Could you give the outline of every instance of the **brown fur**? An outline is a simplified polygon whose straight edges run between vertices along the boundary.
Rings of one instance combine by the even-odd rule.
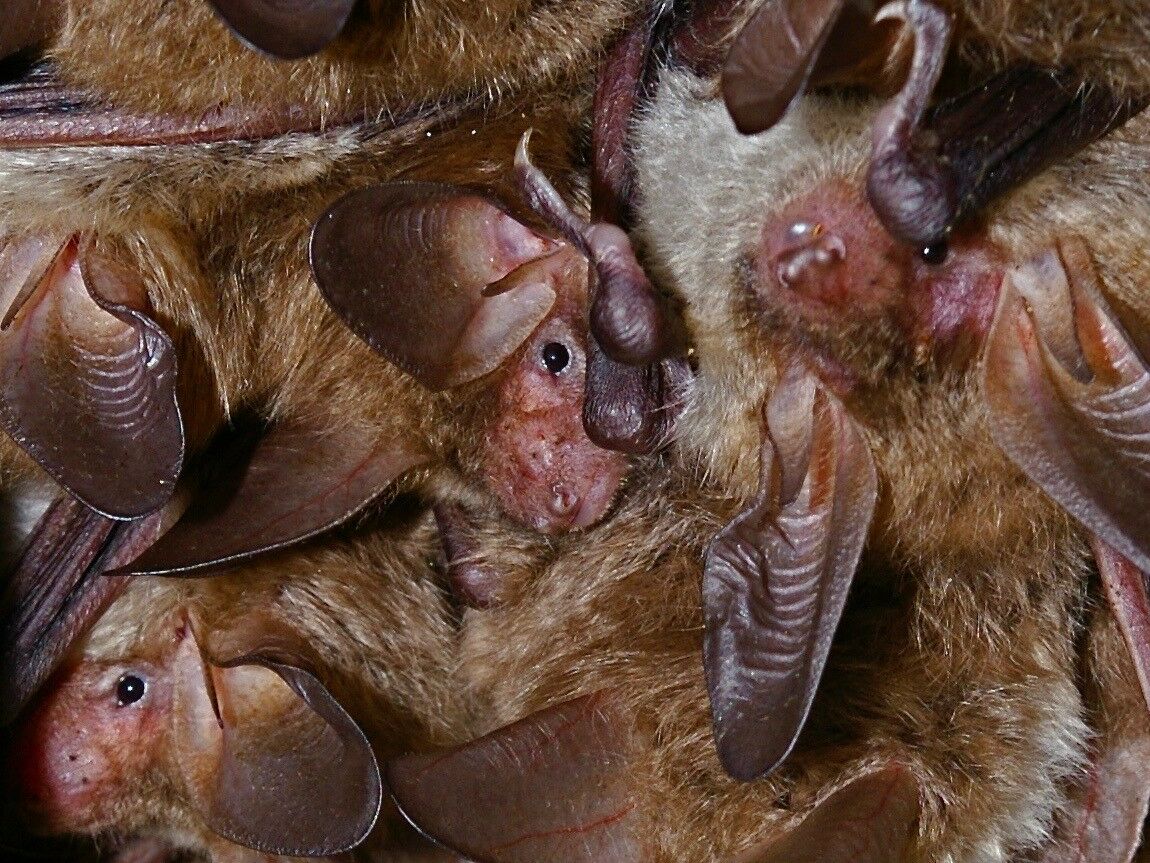
[[[544,572],[521,576],[521,590],[505,609],[468,613],[465,647],[469,669],[504,722],[589,689],[615,685],[629,702],[649,749],[635,784],[648,792],[659,859],[717,860],[782,826],[789,812],[802,812],[827,783],[839,785],[868,763],[889,759],[909,762],[925,793],[915,861],[1003,861],[1046,842],[1069,780],[1085,755],[1086,719],[1077,685],[1077,643],[1089,559],[1080,531],[996,449],[987,430],[974,368],[889,366],[849,402],[871,441],[881,479],[879,509],[837,646],[800,749],[776,776],[741,787],[724,777],[712,753],[699,657],[698,577],[704,542],[751,497],[758,482],[759,410],[774,377],[771,345],[781,339],[744,312],[741,262],[769,214],[828,175],[858,178],[870,148],[865,104],[809,101],[777,131],[756,139],[738,138],[719,106],[695,98],[699,83],[667,74],[657,101],[639,127],[640,243],[661,282],[686,299],[700,373],[680,425],[675,457],[706,491],[639,491],[614,522],[564,550]],[[1145,213],[1146,120],[1135,120],[1127,129],[1018,191],[988,215],[989,233],[1011,260],[1024,260],[1070,230],[1088,236],[1110,295],[1142,311],[1139,224],[1119,236],[1106,227]]]
[[[319,652],[319,678],[366,732],[381,760],[408,750],[449,745],[467,737],[474,720],[454,678],[454,623],[434,568],[437,540],[429,515],[393,510],[392,519],[374,533],[275,556],[215,578],[191,580],[140,578],[105,615],[84,644],[77,661],[122,664],[151,660],[163,666],[171,643],[170,632],[184,613],[201,622],[205,642],[252,616],[271,616]],[[209,852],[214,860],[262,861],[266,856],[238,848],[212,834],[190,807],[171,743],[161,743],[161,756],[137,773],[123,775],[120,795],[103,803],[99,822],[90,829],[119,835],[157,831],[180,847]],[[374,859],[390,859],[412,840],[399,826],[398,815],[386,809],[372,844]]]
[[[295,107],[314,122],[363,114],[370,120],[460,98],[490,99],[528,88],[570,81],[593,67],[608,39],[618,32],[639,4],[633,0],[588,0],[559,4],[530,0],[408,0],[368,3],[340,38],[316,57],[293,63],[268,58],[241,45],[203,0],[71,0],[63,33],[47,48],[68,80],[127,108],[195,115],[223,106]]]
[[[1007,860],[1007,846],[1040,841],[1062,789],[1056,785],[1077,766],[1084,729],[1077,715],[1073,649],[1082,565],[1077,545],[1050,555],[1050,571],[1028,558],[1029,580],[1008,579],[1010,561],[935,560],[933,567],[898,568],[882,553],[866,556],[808,727],[788,763],[766,781],[740,784],[725,775],[715,756],[701,662],[702,617],[699,601],[700,561],[707,542],[733,512],[729,501],[668,480],[660,467],[661,477],[635,489],[615,519],[578,540],[567,541],[535,563],[510,565],[507,605],[468,613],[464,619],[463,669],[488,705],[483,723],[490,728],[581,694],[609,687],[626,707],[641,744],[632,772],[652,861],[719,861],[793,824],[831,789],[891,759],[908,765],[923,786],[924,810],[914,861]]]

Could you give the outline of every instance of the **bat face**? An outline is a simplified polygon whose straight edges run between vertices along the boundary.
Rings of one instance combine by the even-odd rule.
[[[48,682],[34,709],[20,721],[14,752],[22,803],[39,830],[100,835],[146,830],[226,860],[229,854],[308,856],[332,855],[361,841],[376,823],[381,801],[377,757],[452,742],[465,734],[469,711],[445,668],[450,659],[453,626],[427,563],[434,538],[424,519],[413,524],[407,517],[353,547],[320,549],[211,579],[184,583],[138,578],[80,646],[72,662]],[[387,813],[372,842],[410,841]],[[319,785],[329,803],[320,819],[304,815]],[[346,637],[331,638],[334,615]],[[250,782],[261,790],[253,797],[240,789]]]
[[[944,600],[939,576],[949,570],[971,587],[985,573],[1047,592],[1054,605],[1029,611],[1052,628],[1032,635],[1065,658],[1059,686],[1068,697],[1048,719],[1074,737],[1083,713],[1069,673],[1074,646],[1065,639],[1082,586],[1083,536],[1058,505],[1097,531],[1066,488],[1048,483],[1021,453],[1025,446],[1003,417],[1017,409],[1027,415],[1039,389],[999,399],[1000,381],[1012,379],[1010,350],[994,348],[1023,322],[1009,296],[1023,291],[1035,316],[1048,320],[1033,286],[1042,282],[1084,314],[1136,332],[1142,304],[1127,293],[1130,281],[1144,281],[1142,265],[1116,249],[1105,225],[1121,189],[1138,201],[1146,193],[1127,184],[1145,160],[1145,121],[1140,117],[1086,152],[1048,171],[951,235],[945,248],[914,247],[889,235],[864,196],[872,110],[857,101],[806,99],[767,134],[743,139],[705,97],[703,84],[666,72],[654,104],[638,128],[639,234],[655,279],[679,292],[687,304],[699,371],[678,429],[678,454],[734,499],[751,502],[717,536],[705,555],[703,594],[707,633],[704,650],[719,755],[728,771],[744,778],[764,775],[786,760],[797,738],[762,723],[764,712],[787,725],[777,708],[813,691],[795,683],[821,662],[817,646],[833,631],[787,598],[800,589],[820,609],[841,601],[840,562],[857,560],[856,580],[884,570],[913,580],[918,611]],[[983,841],[1017,849],[1037,841],[1060,765],[1035,747],[1011,766],[1030,814],[1011,825],[996,819],[985,790],[960,793],[945,828],[960,860]],[[811,647],[795,647],[800,660],[764,649],[777,623],[780,632],[809,632]],[[1074,351],[1093,352],[1094,337],[1072,327],[1064,363],[1072,368]],[[1071,287],[1090,284],[1110,297],[1118,310]],[[778,669],[782,691],[758,682],[762,669]],[[955,651],[970,629],[951,617]],[[870,471],[878,475],[877,499],[866,499]],[[740,648],[744,616],[759,620]],[[813,542],[832,545],[825,557],[806,549]],[[1040,440],[1044,423],[1034,420],[1026,432]],[[1100,506],[1116,513],[1126,504],[1111,499]],[[1139,237],[1147,227],[1138,215],[1130,226]],[[1110,336],[1116,343],[1138,343],[1137,335]],[[812,575],[803,583],[787,581],[795,571]],[[1019,468],[1055,498],[1026,483]],[[841,625],[848,625],[853,606],[848,599]],[[820,721],[817,698],[809,721]],[[696,213],[715,214],[700,226]]]

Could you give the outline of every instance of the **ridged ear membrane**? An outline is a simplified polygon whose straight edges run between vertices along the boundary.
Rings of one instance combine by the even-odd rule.
[[[547,315],[556,299],[552,268],[531,266],[559,250],[563,245],[534,233],[485,196],[465,189],[433,183],[388,183],[357,191],[341,199],[318,220],[313,233],[310,254],[315,280],[331,306],[352,330],[370,346],[433,391],[452,387],[487,374],[514,352]]]
[[[227,438],[217,442],[204,460],[215,463],[215,470],[200,482],[189,509],[176,525],[125,570],[135,574],[194,574],[310,538],[347,520],[384,492],[399,475],[427,461],[428,455],[416,444],[379,434],[377,430],[354,427],[331,429],[300,420],[281,420],[260,437],[252,449],[249,442]]]
[[[236,35],[250,45],[273,56],[285,59],[299,59],[319,52],[339,35],[353,10],[356,0],[208,0]]]
[[[136,518],[156,512],[172,496],[183,462],[184,434],[176,393],[176,356],[170,339],[150,317],[147,293],[139,277],[108,260],[90,240],[37,235],[5,238],[0,249],[0,308],[5,312],[0,327],[0,424],[57,481],[97,512],[118,519]]]
[[[1130,655],[1143,698],[1143,708],[1150,713],[1150,597],[1148,593],[1147,576],[1123,556],[1096,536],[1091,536],[1092,546],[1101,581],[1111,610]]]
[[[178,759],[194,803],[211,829],[231,841],[274,855],[319,856],[341,853],[359,844],[375,825],[383,792],[378,765],[364,733],[311,671],[304,669],[306,660],[290,651],[290,639],[271,631],[266,646],[250,645],[242,655],[205,657],[190,631],[179,647],[175,663],[176,683],[173,710],[173,730]]]
[[[873,460],[863,436],[840,404],[800,363],[790,363],[767,404],[758,498],[718,534],[707,551],[703,579],[704,659],[719,757],[729,774],[743,780],[757,779],[773,770],[791,751],[809,713],[865,541],[876,501],[877,481]]]
[[[793,830],[778,839],[740,855],[733,863],[901,863],[912,838],[920,807],[919,787],[907,769],[899,766],[892,766],[853,781],[824,800]]]
[[[606,695],[599,692],[546,709],[450,752],[401,757],[387,765],[387,783],[400,809],[411,822],[431,838],[477,863],[535,863],[552,860],[567,863],[624,863],[651,859],[642,844],[630,770],[630,738],[625,724]]]
[[[983,382],[993,437],[1016,464],[1066,510],[1145,573],[1150,571],[1150,430],[1150,370],[1103,297],[1087,248],[1079,239],[1063,239],[1057,248],[1007,273],[984,356]]]

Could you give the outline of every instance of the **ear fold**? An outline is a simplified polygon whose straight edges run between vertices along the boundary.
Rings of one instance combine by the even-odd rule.
[[[117,519],[137,518],[156,511],[170,499],[184,459],[184,434],[176,393],[176,356],[171,340],[148,315],[147,293],[139,277],[108,260],[89,238],[37,235],[7,238],[0,249],[0,306],[4,311],[0,332],[0,424],[50,475],[98,513]]]
[[[219,15],[240,39],[261,51],[282,59],[299,59],[318,52],[338,36],[355,6],[356,0],[208,0]]]
[[[1035,482],[1072,515],[1144,572],[1150,572],[1150,467],[1150,369],[1104,299],[1088,251],[1080,240],[1066,240],[1037,259],[1010,271],[1004,279],[998,311],[986,345],[983,382],[993,437],[1013,461]]]
[[[737,779],[751,780],[768,774],[791,752],[810,711],[867,535],[877,496],[876,470],[866,442],[839,402],[801,365],[792,361],[767,404],[759,497],[718,534],[707,550],[703,580],[704,661],[719,756],[726,770]]]
[[[855,83],[865,71],[876,73],[867,77],[867,84],[875,81],[892,46],[882,29],[874,26],[870,20],[875,4],[861,0],[780,0],[764,4],[735,40],[722,69],[721,85],[724,100],[738,130],[746,135],[763,131],[775,125],[799,96],[813,83]]]
[[[557,296],[544,267],[537,275],[527,266],[558,251],[562,245],[533,233],[491,199],[464,189],[440,184],[396,182],[360,190],[341,199],[318,220],[312,236],[310,254],[315,280],[331,306],[352,330],[370,346],[433,391],[453,387],[491,372],[528,337],[550,310]]]
[[[403,814],[426,835],[478,863],[536,863],[541,860],[586,863],[641,861],[651,859],[644,849],[633,798],[635,781],[630,771],[630,740],[623,721],[602,692],[548,708],[450,752],[407,756],[389,762],[386,780]]]
[[[231,841],[269,853],[296,856],[318,856],[341,853],[359,844],[375,825],[383,794],[378,765],[365,735],[320,681],[304,667],[306,660],[288,649],[290,638],[272,632],[268,648],[254,645],[239,655],[206,658],[191,631],[179,646],[175,663],[176,684],[173,707],[173,731],[177,761],[183,770],[193,803],[211,829]],[[243,646],[233,639],[231,651]]]
[[[310,422],[285,420],[273,425],[250,450],[234,439],[223,439],[204,460],[218,459],[228,465],[222,475],[202,481],[186,514],[175,526],[124,571],[136,574],[172,574],[195,573],[308,539],[347,520],[383,493],[398,476],[428,460],[427,453],[415,444],[354,426],[331,430]]]

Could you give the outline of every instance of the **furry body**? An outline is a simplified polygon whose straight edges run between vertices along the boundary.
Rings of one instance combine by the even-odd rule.
[[[54,830],[119,835],[156,832],[176,846],[207,852],[216,860],[263,860],[264,856],[221,839],[206,828],[193,809],[174,761],[181,755],[163,712],[136,741],[100,739],[115,730],[71,714],[70,699],[94,696],[87,684],[72,682],[87,670],[110,669],[111,676],[146,667],[158,675],[169,673],[174,630],[185,617],[198,621],[207,640],[251,618],[273,618],[319,652],[321,680],[367,733],[380,759],[410,749],[449,744],[465,736],[471,720],[459,688],[452,681],[453,622],[433,569],[436,539],[429,517],[408,512],[366,539],[331,542],[213,578],[189,581],[140,578],[101,620],[62,675],[63,689],[49,687],[44,703],[26,719],[35,733],[75,748],[84,762],[96,746],[119,752],[106,776],[95,777],[99,790],[80,811],[51,798],[31,797],[34,812]],[[406,834],[398,828],[397,815],[384,813],[372,845],[381,859],[392,859],[384,846],[401,853]]]
[[[940,709],[948,698],[924,694],[935,684],[1011,695],[995,707],[987,696],[968,694],[900,738],[908,753],[929,753],[932,726],[941,719],[951,727],[942,739],[963,742],[942,761],[960,770],[928,768],[920,775],[926,797],[918,860],[1001,860],[1042,842],[1064,797],[1058,785],[1072,774],[1086,741],[1077,677],[1076,636],[1090,564],[1081,532],[997,450],[987,431],[971,350],[916,350],[848,306],[817,332],[759,316],[749,292],[749,263],[770,215],[830,177],[857,183],[869,152],[865,105],[808,99],[776,129],[752,139],[738,136],[718,105],[699,98],[699,81],[667,72],[659,96],[639,125],[640,245],[660,281],[684,299],[694,334],[699,373],[680,420],[676,454],[686,470],[733,501],[749,501],[758,478],[759,409],[775,377],[774,349],[806,338],[847,368],[856,381],[844,399],[870,440],[881,483],[878,507],[853,596],[879,584],[907,592],[911,646],[902,660],[939,665],[923,676],[907,665],[890,672],[885,684],[919,690],[922,702]],[[1145,232],[1146,117],[1023,187],[987,213],[982,235],[1010,260],[1026,260],[1062,232],[1086,236],[1111,298],[1142,322],[1145,263],[1130,253]],[[1122,238],[1109,229],[1119,214],[1138,213]],[[821,723],[829,698],[826,680],[813,719]],[[848,605],[845,626],[859,614]]]
[[[157,0],[71,2],[61,34],[46,47],[68,82],[99,94],[118,106],[150,112],[199,115],[223,106],[291,108],[318,125],[331,118],[376,120],[427,106],[459,100],[484,101],[544,84],[568,83],[588,69],[609,38],[620,29],[638,5],[632,0],[586,0],[575,7],[523,0],[474,3],[467,0],[366,2],[340,38],[319,55],[290,65],[248,49],[236,39],[203,0],[181,0],[177,5]]]

